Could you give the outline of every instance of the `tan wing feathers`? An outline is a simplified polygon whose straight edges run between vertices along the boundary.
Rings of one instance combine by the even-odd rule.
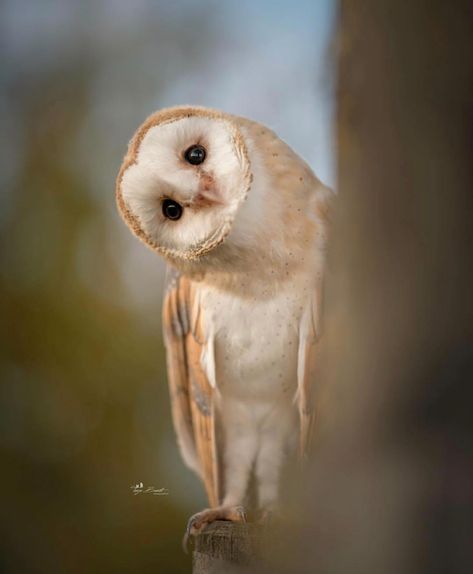
[[[168,291],[165,298],[163,308],[163,324],[166,353],[168,377],[173,421],[181,451],[186,464],[200,474],[200,466],[197,457],[193,432],[188,379],[188,368],[184,334],[185,323],[180,320],[179,305],[178,301],[179,291],[176,287]]]
[[[163,320],[168,366],[168,375],[170,390],[173,420],[179,443],[184,459],[189,466],[198,472],[204,482],[210,506],[218,506],[220,498],[220,476],[215,429],[215,414],[213,390],[201,365],[201,356],[205,338],[202,328],[202,312],[196,306],[198,305],[194,287],[191,281],[182,276],[174,280],[165,297],[163,309]]]
[[[186,342],[186,348],[189,367],[189,379],[191,402],[191,408],[194,436],[198,456],[201,466],[201,474],[206,490],[210,506],[218,506],[220,497],[219,488],[219,472],[215,431],[215,416],[213,398],[213,391],[201,366],[202,345],[189,332]]]
[[[311,370],[312,358],[315,352],[315,344],[311,341],[306,341],[301,343],[302,347],[300,351],[303,355],[303,369],[302,378],[299,382],[298,404],[300,420],[299,453],[302,459],[306,458],[310,449],[313,426],[315,418],[314,406],[312,398],[312,381]]]
[[[321,337],[323,308],[324,262],[314,280],[313,292],[302,321],[301,328],[299,346],[298,377],[298,387],[297,400],[300,418],[300,430],[299,451],[302,459],[307,458],[310,449],[316,418],[316,407],[314,399],[315,392],[314,385],[319,380],[321,349]],[[325,250],[330,224],[330,215],[333,199],[333,192],[328,188],[320,186],[317,192],[314,209],[319,228],[319,239],[321,252]]]

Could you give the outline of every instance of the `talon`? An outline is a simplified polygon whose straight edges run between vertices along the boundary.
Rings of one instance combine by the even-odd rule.
[[[192,534],[192,529],[196,521],[198,515],[194,513],[189,519],[187,523],[186,529],[182,542],[182,546],[185,553],[188,554],[188,546],[189,540]]]
[[[183,537],[182,542],[182,547],[185,554],[188,554],[188,545],[190,534],[188,530],[186,528],[186,531]]]
[[[182,544],[183,550],[185,554],[188,554],[188,546],[190,535],[191,537],[192,521],[193,517],[191,517],[188,522],[187,525],[186,530],[183,537]]]
[[[243,506],[239,506],[235,509],[241,519],[242,522],[245,523],[247,522],[247,517],[245,509]]]

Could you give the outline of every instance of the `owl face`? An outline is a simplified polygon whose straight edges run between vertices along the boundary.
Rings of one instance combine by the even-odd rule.
[[[231,229],[238,210],[248,193],[251,183],[250,166],[246,144],[238,127],[231,117],[204,108],[171,108],[154,114],[140,127],[131,142],[117,181],[117,199],[120,212],[135,234],[151,247],[163,255],[175,260],[197,260],[214,249],[225,240]]]

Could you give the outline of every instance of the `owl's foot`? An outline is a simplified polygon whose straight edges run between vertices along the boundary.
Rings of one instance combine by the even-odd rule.
[[[188,548],[188,543],[190,536],[194,536],[200,533],[204,527],[213,522],[219,520],[226,520],[234,522],[246,522],[247,520],[246,513],[244,507],[240,505],[235,506],[223,506],[210,509],[206,509],[191,516],[188,522],[185,534],[183,540],[183,549],[187,554]]]

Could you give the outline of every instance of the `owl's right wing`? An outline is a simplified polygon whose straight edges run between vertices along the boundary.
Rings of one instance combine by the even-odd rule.
[[[187,465],[199,474],[205,486],[210,506],[214,507],[218,505],[220,500],[221,474],[215,429],[214,388],[210,385],[208,375],[202,364],[202,359],[207,343],[203,328],[203,311],[200,307],[196,285],[186,277],[173,270],[168,270],[168,282],[163,305],[163,327],[166,350],[168,376],[173,422],[182,455]]]

